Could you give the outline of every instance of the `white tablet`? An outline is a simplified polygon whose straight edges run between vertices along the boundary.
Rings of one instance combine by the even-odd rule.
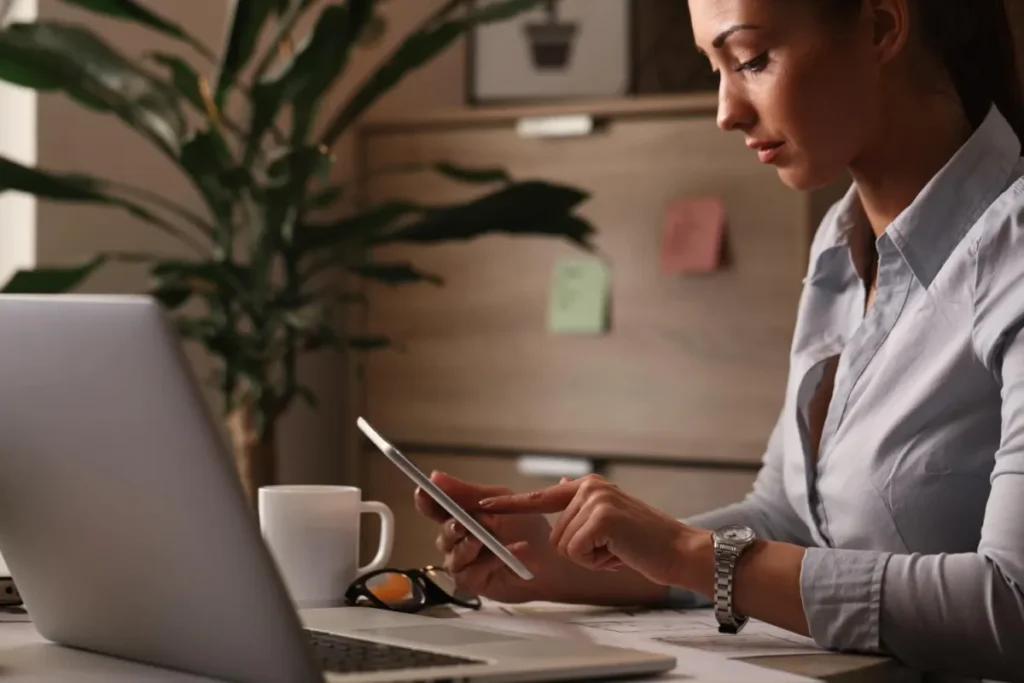
[[[429,494],[432,498],[520,577],[525,580],[531,580],[533,575],[500,541],[456,503],[409,460],[375,431],[361,416],[357,421],[358,427],[375,445],[379,450],[395,464],[422,489]]]

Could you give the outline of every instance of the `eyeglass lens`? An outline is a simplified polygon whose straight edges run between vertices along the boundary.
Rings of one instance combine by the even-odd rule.
[[[439,589],[449,597],[454,599],[459,602],[464,603],[476,604],[478,600],[477,596],[459,589],[454,579],[446,570],[435,567],[428,567],[423,570],[423,574]]]
[[[395,572],[384,572],[368,578],[365,583],[365,588],[378,600],[392,609],[401,610],[407,610],[417,607],[422,600],[421,593],[408,576],[397,571]]]

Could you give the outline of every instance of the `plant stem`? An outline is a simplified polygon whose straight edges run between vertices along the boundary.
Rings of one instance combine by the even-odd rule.
[[[115,181],[108,181],[111,187],[122,192],[135,195],[137,198],[145,200],[157,205],[200,228],[212,239],[215,235],[215,227],[197,214],[186,208],[158,194],[147,189]]]
[[[330,148],[345,131],[360,112],[352,113],[351,108],[352,101],[341,106],[331,118],[320,140],[323,145]],[[448,0],[445,4],[420,23],[409,35],[427,31],[439,23],[447,19],[450,14],[460,7],[466,5],[469,0]],[[400,43],[397,47],[381,61],[386,64],[398,53],[405,43]],[[361,92],[376,74],[374,71],[360,85],[355,92]]]
[[[283,40],[295,27],[305,12],[313,7],[318,0],[302,0],[301,2],[296,1],[278,21],[277,28],[266,52],[258,63],[253,73],[252,82],[257,85],[262,79],[271,66]]]

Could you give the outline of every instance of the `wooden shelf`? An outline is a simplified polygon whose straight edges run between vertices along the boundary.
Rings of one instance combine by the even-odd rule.
[[[419,130],[438,128],[504,125],[529,117],[546,117],[585,114],[598,118],[613,117],[619,119],[635,117],[682,116],[690,115],[697,116],[715,115],[718,105],[718,93],[711,92],[680,95],[658,96],[640,96],[548,104],[530,104],[502,106],[490,105],[454,107],[427,111],[417,111],[368,119],[359,127],[364,134],[400,131],[404,129]]]

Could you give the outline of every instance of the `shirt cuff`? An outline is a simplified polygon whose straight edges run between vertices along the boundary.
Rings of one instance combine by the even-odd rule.
[[[890,553],[822,548],[809,548],[805,552],[802,564],[800,580],[802,601],[811,636],[818,645],[827,649],[869,653],[881,653],[880,618],[883,577]]]

